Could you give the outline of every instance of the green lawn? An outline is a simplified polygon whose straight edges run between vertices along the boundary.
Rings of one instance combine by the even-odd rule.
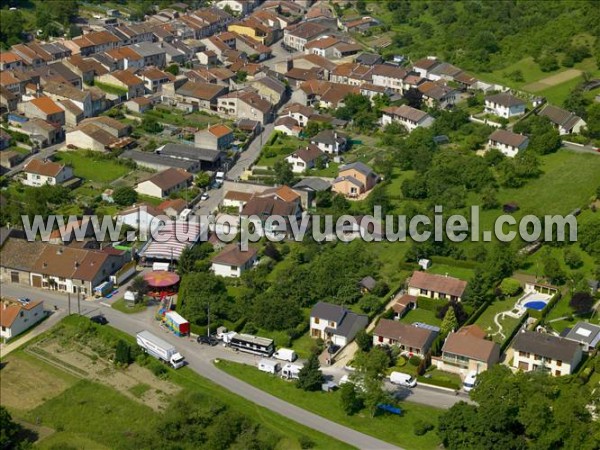
[[[437,425],[437,418],[442,412],[434,408],[404,402],[401,406],[403,412],[402,416],[382,414],[372,418],[367,414],[363,413],[348,417],[341,408],[339,391],[331,393],[319,392],[307,392],[297,389],[294,383],[284,381],[277,377],[258,371],[256,367],[221,360],[216,367],[258,388],[284,400],[331,420],[386,441],[412,450],[433,449],[439,445],[439,439],[433,430],[423,436],[416,436],[413,432],[413,425],[419,419]]]
[[[87,154],[84,152],[58,152],[56,155],[57,160],[65,164],[69,164],[73,167],[75,175],[84,179],[101,183],[109,183],[127,174],[131,169],[114,161],[97,157],[92,154]]]
[[[437,318],[435,312],[420,308],[417,307],[417,309],[410,310],[405,316],[400,319],[401,322],[411,324],[415,322],[419,322],[424,323],[435,326],[440,326],[442,321],[442,320]],[[440,306],[442,306],[444,302],[440,301]]]
[[[499,313],[505,311],[509,311],[513,309],[516,301],[520,296],[515,297],[510,297],[506,299],[495,299],[493,303],[489,306],[485,310],[475,323],[486,332],[491,335],[494,341],[501,344],[505,341],[500,334],[496,334],[498,331],[498,327],[494,322],[494,317]],[[518,324],[519,320],[511,317],[506,317],[503,319],[499,319],[499,322],[502,326],[505,337],[508,337]]]
[[[430,273],[442,275],[446,275],[457,278],[467,281],[471,279],[474,273],[473,269],[466,268],[447,265],[445,264],[439,264],[433,263],[431,267],[427,271]]]
[[[146,310],[147,306],[146,302],[138,303],[132,306],[130,306],[125,302],[124,298],[120,298],[110,305],[112,308],[127,314],[138,313]]]
[[[161,106],[143,113],[143,117],[151,117],[156,119],[160,122],[170,124],[170,125],[195,127],[201,129],[205,128],[214,123],[224,123],[227,125],[231,125],[231,121],[225,121],[217,116],[201,112],[195,112],[187,114],[183,111],[178,110],[174,108],[169,108],[164,106]]]

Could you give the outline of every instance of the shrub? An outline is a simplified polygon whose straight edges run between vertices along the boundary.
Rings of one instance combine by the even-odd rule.
[[[418,297],[417,303],[419,308],[421,308],[425,310],[432,311],[436,312],[438,308],[442,305],[443,302],[438,299],[433,299],[426,297]]]
[[[417,356],[411,356],[409,359],[409,363],[414,366],[417,367],[419,366],[421,362],[421,358],[420,358]]]
[[[310,449],[315,447],[315,443],[308,437],[303,435],[298,439],[301,449]]]
[[[420,436],[424,435],[430,431],[434,429],[434,425],[426,421],[422,420],[418,419],[420,420],[416,420],[413,426],[413,431],[416,436]]]

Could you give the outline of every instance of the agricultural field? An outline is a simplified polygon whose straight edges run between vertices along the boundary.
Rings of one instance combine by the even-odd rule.
[[[256,438],[265,439],[274,444],[273,448],[300,449],[300,444],[309,438],[315,448],[345,449],[349,447],[258,406],[221,388],[185,368],[178,371],[166,370],[150,357],[148,369],[135,363],[125,368],[118,368],[109,360],[114,354],[113,346],[118,338],[134,343],[132,338],[108,326],[100,327],[92,324],[85,318],[70,316],[50,331],[36,338],[23,349],[14,352],[2,361],[1,401],[15,419],[32,431],[36,446],[43,449],[72,447],[96,449],[146,447],[144,443],[161,428],[168,415],[173,419],[174,402],[186,402],[185,398],[192,398],[198,402],[195,407],[207,413],[210,405],[217,407],[211,414],[240,414],[255,422],[261,428]],[[211,439],[211,430],[217,430],[214,425],[204,427]],[[163,373],[159,378],[152,372],[158,368]]]

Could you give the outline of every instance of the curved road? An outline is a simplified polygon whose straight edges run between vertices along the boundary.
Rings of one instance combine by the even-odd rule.
[[[81,301],[81,314],[88,316],[100,313],[104,314],[112,326],[133,336],[140,330],[149,329],[177,347],[186,358],[190,368],[202,376],[236,394],[310,428],[316,430],[357,448],[373,450],[401,449],[401,448],[336,423],[286,402],[221,371],[213,365],[212,358],[204,347],[189,340],[179,338],[162,330],[154,319],[150,309],[145,313],[133,315],[128,315],[101,305],[96,301]],[[47,308],[56,306],[63,310],[67,310],[67,296],[61,293],[46,291],[14,285],[4,284],[2,290],[3,296],[14,297],[25,297],[36,298],[43,297]],[[77,312],[77,298],[71,295],[71,312]]]

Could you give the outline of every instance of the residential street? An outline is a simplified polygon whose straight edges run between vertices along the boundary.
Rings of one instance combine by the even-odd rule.
[[[10,169],[5,175],[6,177],[12,176],[21,171],[24,166],[29,160],[34,159],[38,159],[42,160],[51,156],[57,151],[62,148],[66,146],[66,142],[62,142],[42,149],[37,153],[29,156],[16,166]]]
[[[154,319],[150,309],[145,313],[130,315],[115,311],[101,305],[98,301],[81,301],[81,314],[88,316],[103,313],[109,321],[110,325],[133,336],[138,332],[144,329],[150,330],[176,346],[186,358],[190,368],[206,378],[239,395],[257,404],[267,408],[301,424],[326,434],[350,445],[363,449],[383,450],[400,448],[338,424],[279,399],[233,377],[217,369],[212,362],[217,351],[223,357],[223,351],[218,347],[208,348],[188,339],[182,339],[162,330]],[[44,298],[46,307],[51,308],[56,305],[63,310],[67,310],[67,296],[61,293],[45,291],[9,284],[3,286],[3,295],[14,297]],[[77,299],[71,298],[71,310],[77,311]]]

